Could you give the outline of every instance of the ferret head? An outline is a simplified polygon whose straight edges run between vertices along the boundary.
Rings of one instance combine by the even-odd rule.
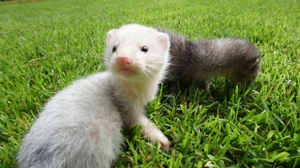
[[[164,33],[159,32],[155,29],[136,24],[131,24],[122,26],[118,29],[109,30],[106,41],[105,62],[108,69],[115,75],[125,80],[136,81],[153,80],[153,78],[159,78],[160,81],[168,65],[169,59],[169,52],[170,44],[168,35]]]

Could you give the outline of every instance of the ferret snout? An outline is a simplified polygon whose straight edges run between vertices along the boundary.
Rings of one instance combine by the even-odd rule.
[[[116,63],[120,66],[127,66],[131,64],[132,62],[132,60],[130,58],[122,56],[116,58]]]

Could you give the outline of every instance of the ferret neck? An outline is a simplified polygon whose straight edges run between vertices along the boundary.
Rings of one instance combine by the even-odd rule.
[[[139,102],[143,102],[143,104],[145,104],[154,99],[155,96],[157,91],[158,85],[157,81],[152,80],[154,81],[148,80],[150,81],[131,81],[125,80],[115,76],[112,76],[111,83],[113,86],[115,90],[113,91],[116,92],[119,96],[123,97],[122,96],[129,101],[134,101],[139,100]]]

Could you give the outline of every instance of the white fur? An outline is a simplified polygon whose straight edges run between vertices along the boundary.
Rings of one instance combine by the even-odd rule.
[[[135,24],[131,24],[108,32],[107,43],[105,55],[105,62],[109,71],[98,73],[77,81],[57,94],[47,103],[39,117],[32,126],[29,132],[24,139],[17,158],[18,162],[20,168],[104,168],[111,167],[113,163],[118,157],[123,140],[121,132],[122,127],[131,128],[138,124],[142,126],[141,133],[153,143],[159,141],[162,149],[168,150],[170,142],[163,134],[144,114],[144,108],[149,101],[153,100],[157,91],[158,84],[164,76],[165,70],[168,65],[170,45],[168,35],[158,32],[154,29]],[[134,73],[125,75],[121,72],[120,67],[116,62],[116,58],[121,56],[132,60],[132,64],[127,68]],[[144,46],[148,47],[148,52],[142,52],[140,48]],[[118,46],[116,52],[111,52],[114,45]]]

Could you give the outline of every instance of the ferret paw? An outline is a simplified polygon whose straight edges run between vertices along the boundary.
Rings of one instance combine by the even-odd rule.
[[[164,139],[165,140],[160,140],[160,147],[163,151],[168,152],[170,148],[171,143],[169,141],[165,136]]]
[[[145,116],[144,118],[139,120],[142,126],[141,133],[141,134],[153,144],[155,145],[158,140],[159,142],[160,148],[165,151],[167,152],[169,149],[171,144],[168,139],[157,126],[148,119]]]
[[[150,140],[152,144],[156,144],[156,141],[159,141],[160,148],[164,151],[168,152],[170,147],[170,143],[171,144],[167,137],[159,130],[157,130],[153,131],[149,136],[148,134],[148,139]]]

